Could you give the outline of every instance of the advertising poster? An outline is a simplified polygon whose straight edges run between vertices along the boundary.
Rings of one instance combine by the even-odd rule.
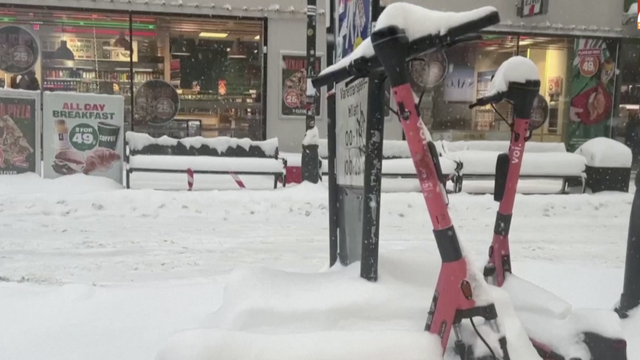
[[[134,100],[134,124],[165,125],[172,121],[178,113],[180,106],[180,99],[176,89],[169,83],[163,80],[147,80],[135,91]]]
[[[351,53],[361,43],[368,38],[371,32],[371,4],[370,0],[338,0],[337,21],[337,27],[338,33],[336,37],[336,63],[345,56]]]
[[[107,177],[122,184],[123,168],[123,154],[124,97],[117,95],[102,95],[75,93],[57,93],[45,92],[43,96],[43,162],[45,178],[56,178],[61,176],[82,173],[88,175]]]
[[[282,75],[282,102],[281,111],[283,116],[306,116],[307,111],[306,104],[306,89],[307,85],[306,66],[306,55],[282,55],[282,62],[283,66]],[[320,116],[321,102],[320,93],[316,93],[314,102],[315,106],[315,112],[316,116]],[[316,74],[320,72],[321,62],[321,58],[316,56],[315,70]]]
[[[0,175],[15,175],[29,172],[40,173],[40,133],[38,123],[38,117],[40,105],[40,93],[35,91],[0,90]]]
[[[572,152],[585,142],[596,137],[610,137],[610,121],[612,113],[614,100],[614,87],[616,71],[616,48],[615,43],[599,39],[582,39],[575,40],[575,57],[572,68],[571,94],[569,118],[570,122],[567,131],[567,151]]]
[[[40,53],[40,48],[37,40],[33,34],[27,30],[19,26],[9,25],[0,27],[0,70],[10,74],[22,74],[32,69],[38,60]]]

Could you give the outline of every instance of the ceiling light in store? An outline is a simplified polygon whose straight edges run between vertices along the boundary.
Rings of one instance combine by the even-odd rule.
[[[210,38],[226,38],[228,35],[228,33],[207,32],[201,32],[199,35],[199,37]]]
[[[259,40],[260,39],[260,35],[258,35],[254,37],[254,40]]]
[[[231,58],[246,58],[247,56],[242,51],[240,45],[240,39],[236,39],[233,44],[231,49],[229,52],[228,57]]]
[[[75,57],[73,53],[67,46],[67,42],[64,40],[62,40],[59,47],[55,50],[53,57],[54,59],[61,60],[71,60],[71,61],[75,60]]]

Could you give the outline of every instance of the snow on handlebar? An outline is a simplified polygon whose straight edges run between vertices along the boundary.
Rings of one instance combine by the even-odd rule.
[[[411,54],[407,60],[443,47],[449,47],[462,42],[478,39],[479,35],[470,35],[500,22],[499,12],[493,7],[488,6],[465,12],[444,12],[429,10],[422,7],[406,3],[395,3],[386,7],[380,15],[376,25],[376,29],[395,26],[404,30],[410,43]],[[368,76],[372,72],[383,69],[375,54],[370,38],[367,38],[351,53],[336,63],[323,70],[312,82],[315,88],[318,88],[343,81],[353,77],[360,78]]]
[[[478,106],[482,106],[502,101],[506,97],[510,83],[519,83],[524,84],[531,81],[539,81],[539,72],[534,62],[527,58],[520,56],[514,56],[506,61],[499,67],[491,81],[489,88],[489,95],[478,99],[474,104],[469,105],[470,109]]]

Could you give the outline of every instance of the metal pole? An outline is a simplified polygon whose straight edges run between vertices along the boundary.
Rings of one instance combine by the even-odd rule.
[[[315,67],[316,59],[316,35],[317,17],[316,0],[307,0],[307,32],[306,72],[307,86],[306,108],[307,106],[306,116],[305,139],[308,132],[315,128],[315,91],[310,91],[311,84],[309,80],[316,76],[316,71]],[[319,167],[318,144],[313,144],[303,143],[301,165],[302,169],[302,180],[317,183],[319,180]]]
[[[134,83],[133,60],[133,17],[131,11],[129,11],[129,37],[130,47],[129,51],[130,51],[129,57],[130,73],[130,121],[131,131],[134,132]]]
[[[385,92],[384,85],[385,75],[381,71],[368,77],[368,87],[366,134],[365,178],[364,187],[364,193],[366,197],[363,201],[363,231],[361,253],[361,264],[360,276],[369,281],[377,281],[378,275],[380,212],[383,148],[384,122],[384,108]],[[371,0],[371,32],[381,11],[379,0]]]
[[[630,216],[624,278],[623,287],[623,292],[621,296],[620,303],[616,309],[616,311],[621,318],[627,318],[630,311],[636,308],[640,305],[640,176],[636,176],[635,184],[636,188]]]
[[[327,129],[328,165],[329,169],[328,174],[329,204],[329,231],[330,241],[329,245],[330,257],[330,267],[336,264],[338,257],[338,211],[339,193],[335,168],[336,164],[336,95],[327,97]],[[334,15],[335,11],[335,0],[329,1],[329,8],[326,16],[330,16],[330,27],[327,36],[327,66],[334,64],[335,50],[335,30],[337,26]],[[327,86],[327,92],[334,90],[334,85]]]

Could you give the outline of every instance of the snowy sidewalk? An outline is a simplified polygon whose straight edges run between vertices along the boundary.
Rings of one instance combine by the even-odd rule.
[[[10,339],[0,345],[0,359],[23,360],[42,358],[49,360],[91,359],[96,360],[150,360],[174,332],[199,326],[221,304],[223,287],[234,269],[257,266],[312,274],[325,266],[328,258],[328,215],[326,186],[305,184],[284,189],[259,191],[203,191],[189,192],[141,190],[123,190],[103,179],[76,176],[53,181],[24,177],[0,178],[0,276],[5,280],[0,282],[0,339]],[[514,272],[564,297],[575,306],[611,308],[620,294],[629,213],[632,194],[604,193],[593,195],[518,195],[516,202],[511,242]],[[387,258],[417,257],[426,264],[438,264],[439,260],[422,196],[417,193],[385,193],[382,197],[381,232],[381,267]],[[464,245],[477,264],[483,263],[491,237],[497,205],[490,195],[450,195],[452,217]],[[634,341],[630,341],[630,359],[640,352]]]

